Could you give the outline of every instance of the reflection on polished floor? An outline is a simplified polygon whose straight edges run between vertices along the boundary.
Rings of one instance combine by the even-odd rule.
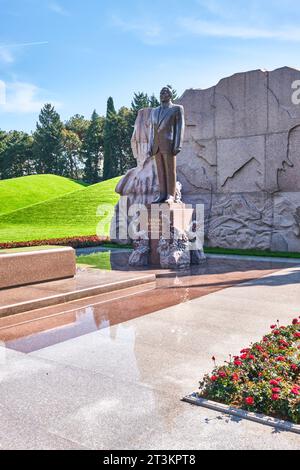
[[[89,283],[82,275],[85,268],[81,269],[76,280],[58,281],[35,286],[11,290],[6,300],[8,305],[12,298],[29,295],[32,299],[33,291],[42,298],[49,294],[61,296],[63,292],[73,292],[74,288],[79,290],[88,286],[95,288],[98,282],[101,286],[106,278],[108,284],[127,281],[138,280],[139,281],[126,284],[120,289],[102,293],[77,300],[56,304],[50,306],[0,318],[0,340],[8,348],[27,353],[83,335],[118,324],[173,306],[183,303],[238,284],[247,281],[256,279],[288,266],[289,264],[247,260],[209,258],[203,265],[192,267],[188,270],[175,272],[170,270],[152,269],[122,272],[128,265],[128,252],[111,252],[110,261],[114,271],[103,271],[88,269]],[[5,308],[5,296],[3,292],[0,298],[3,308]],[[156,282],[150,277],[156,274]],[[107,254],[105,254],[105,262],[107,267]]]
[[[211,356],[215,355],[219,363],[261,337],[278,317],[283,325],[299,314],[300,296],[300,268],[294,265],[286,268],[279,264],[275,266],[244,262],[236,268],[232,261],[209,260],[201,275],[194,276],[170,273],[158,278],[158,286],[147,286],[144,293],[137,287],[100,296],[95,300],[81,299],[75,308],[75,302],[64,306],[70,311],[63,313],[62,305],[1,319],[0,368],[0,447],[7,449],[152,449],[300,449],[300,437],[294,433],[276,431],[260,424],[224,416],[219,413],[182,402],[181,398],[196,389],[202,376],[212,369]]]

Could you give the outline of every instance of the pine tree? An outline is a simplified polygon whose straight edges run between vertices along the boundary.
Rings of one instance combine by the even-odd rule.
[[[104,133],[104,119],[99,116],[95,110],[92,115],[90,124],[86,132],[83,144],[83,152],[85,163],[84,176],[86,181],[92,184],[99,182],[101,178],[101,166],[103,155]]]
[[[64,168],[65,172],[64,176],[74,179],[79,180],[80,178],[80,167],[82,162],[81,158],[82,152],[82,143],[77,133],[74,132],[68,129],[63,129],[63,150],[64,160],[66,164]]]
[[[158,100],[154,94],[152,94],[151,98],[150,96],[149,105],[150,107],[155,108],[159,106],[160,104],[159,100]]]
[[[139,110],[145,108],[149,107],[150,101],[148,95],[142,92],[137,92],[139,93],[134,93],[134,96],[131,104],[131,108],[132,110],[135,114],[137,116]]]
[[[117,157],[117,161],[118,175],[123,175],[130,169],[136,166],[136,161],[133,155],[131,147],[131,140],[133,132],[134,117],[135,113],[132,109],[129,109],[123,106],[119,111],[117,117],[117,130],[118,128],[117,140],[118,148],[116,152]]]
[[[62,174],[64,165],[62,152],[63,142],[62,129],[63,131],[63,124],[60,119],[59,115],[51,104],[46,104],[41,111],[34,136],[34,145],[33,150],[38,172],[43,173]]]
[[[32,152],[33,142],[32,136],[20,131],[11,131],[7,133],[4,146],[0,146],[0,168],[1,178],[5,179],[24,176],[34,173],[33,154]]]
[[[178,95],[176,90],[170,85],[167,85],[167,87],[171,90],[172,94],[172,101],[176,101],[178,99]]]
[[[117,157],[115,153],[116,147],[116,143],[117,121],[117,114],[114,105],[113,98],[109,97],[107,104],[107,110],[105,123],[104,130],[104,159],[103,180],[110,179],[118,175],[117,161]]]
[[[85,137],[85,136],[90,124],[90,120],[86,119],[85,118],[84,116],[77,114],[76,114],[70,118],[65,124],[65,128],[69,131],[76,133],[81,141],[82,143]]]

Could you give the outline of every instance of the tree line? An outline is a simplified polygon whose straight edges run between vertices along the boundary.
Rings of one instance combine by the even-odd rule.
[[[35,131],[30,134],[25,132],[13,130],[8,132],[0,130],[0,179],[6,179],[36,174],[54,174],[85,182],[92,184],[122,175],[128,170],[136,165],[131,148],[131,140],[134,124],[139,110],[146,107],[155,107],[159,105],[159,101],[154,95],[150,96],[143,92],[135,93],[130,108],[122,107],[117,111],[112,97],[108,98],[106,116],[99,116],[95,110],[89,120],[78,114],[63,122],[52,104],[45,104],[40,113]],[[173,100],[177,99],[177,92],[171,87],[173,94]]]

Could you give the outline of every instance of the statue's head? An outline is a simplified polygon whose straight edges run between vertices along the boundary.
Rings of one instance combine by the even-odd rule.
[[[168,87],[163,87],[160,93],[160,99],[162,103],[166,103],[170,101],[171,101],[172,97],[172,92],[170,88]]]

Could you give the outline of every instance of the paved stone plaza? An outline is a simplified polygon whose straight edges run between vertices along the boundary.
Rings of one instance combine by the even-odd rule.
[[[300,436],[247,421],[234,419],[206,409],[195,407],[180,401],[183,396],[197,389],[199,379],[212,368],[211,355],[215,355],[219,363],[263,335],[277,318],[284,324],[299,314],[300,294],[299,288],[300,268],[297,264],[225,259],[209,259],[199,275],[177,275],[170,273],[158,273],[157,286],[142,286],[126,288],[114,293],[108,293],[67,303],[9,317],[0,319],[1,413],[0,447],[7,449],[190,449],[299,449]]]

